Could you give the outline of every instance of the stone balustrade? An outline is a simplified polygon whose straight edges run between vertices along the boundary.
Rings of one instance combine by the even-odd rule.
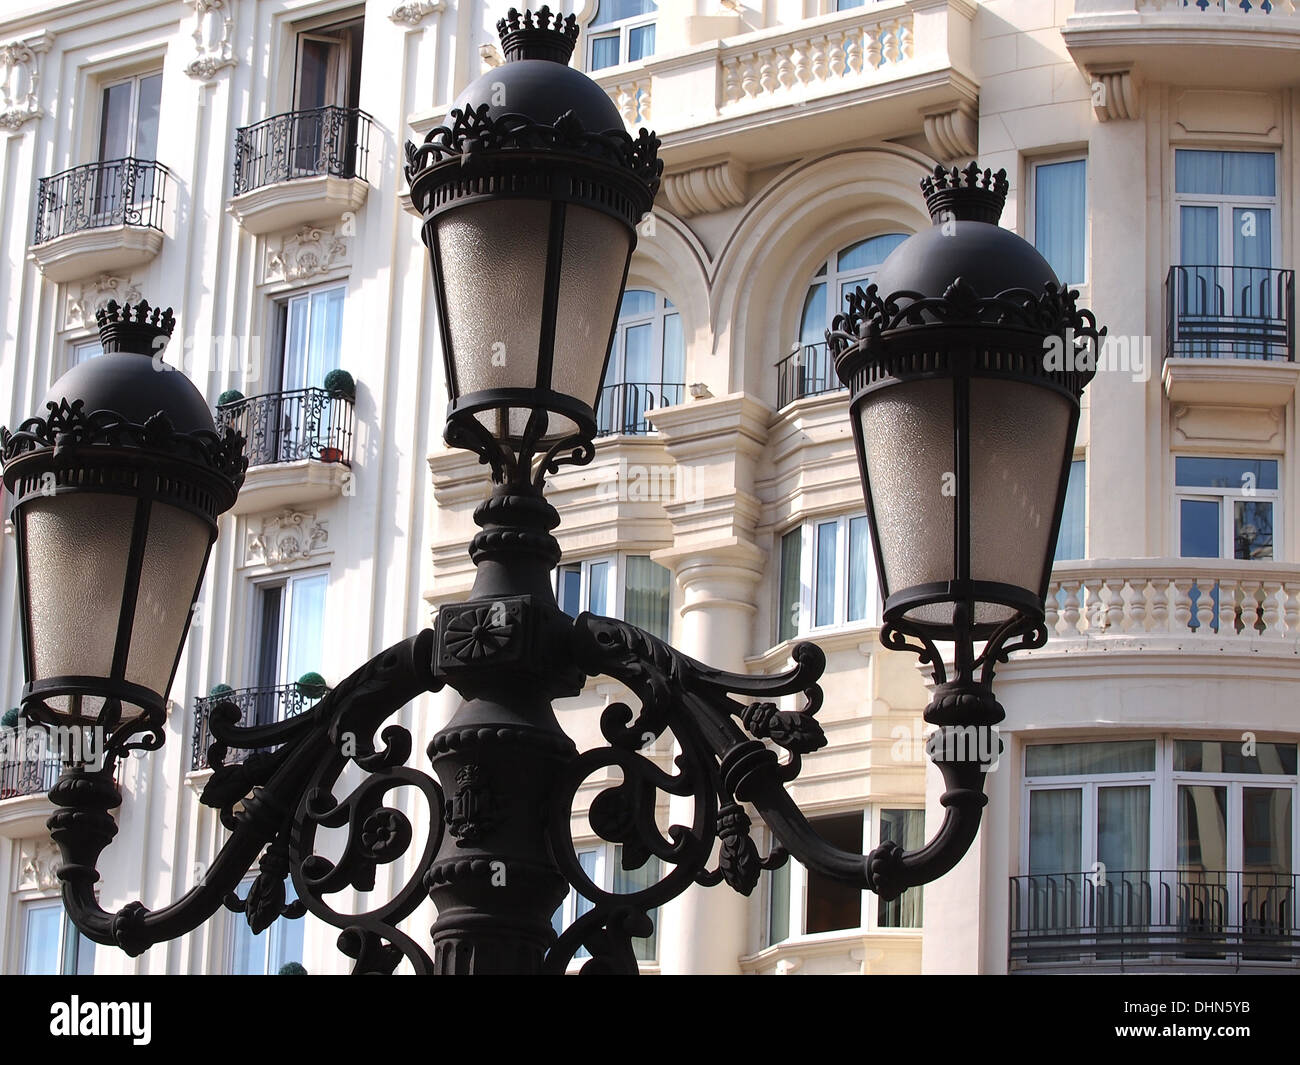
[[[1212,559],[1138,559],[1134,560],[1094,560],[1060,563],[1054,568],[1046,603],[1046,621],[1050,637],[1055,640],[1157,634],[1238,639],[1300,639],[1300,565]]]

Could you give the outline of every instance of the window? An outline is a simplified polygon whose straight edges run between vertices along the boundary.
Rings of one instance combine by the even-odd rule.
[[[1054,557],[1056,561],[1081,559],[1085,557],[1086,486],[1086,460],[1078,459],[1071,463],[1068,479],[1060,529]]]
[[[73,341],[71,349],[70,365],[75,366],[103,354],[102,346],[98,338]]]
[[[801,312],[798,338],[778,368],[778,406],[783,406],[796,399],[836,391],[842,387],[826,348],[825,333],[836,315],[847,311],[847,296],[858,287],[869,285],[881,263],[907,236],[901,233],[887,233],[858,241],[831,255],[818,269],[808,287]]]
[[[876,623],[881,611],[870,541],[868,520],[865,515],[852,515],[815,521],[787,532],[781,537],[777,641],[792,639],[815,629],[862,623]]]
[[[304,919],[281,917],[260,933],[254,935],[244,915],[231,913],[227,916],[231,926],[227,975],[277,975],[284,965],[291,963],[303,964]],[[292,878],[285,881],[286,902],[294,902],[297,898]],[[241,883],[240,896],[245,897],[253,882],[253,877]]]
[[[582,869],[591,881],[603,890],[622,895],[643,891],[662,879],[660,860],[652,855],[640,869],[628,870],[623,868],[621,844],[604,844],[577,850],[577,856]],[[557,935],[562,934],[578,918],[592,910],[592,903],[571,887],[568,896],[552,917],[552,926]],[[649,912],[655,929],[649,937],[632,940],[634,956],[640,962],[654,962],[657,958],[657,931],[659,912],[657,907]],[[574,956],[575,962],[591,957],[584,947],[579,949]]]
[[[256,723],[264,725],[284,717],[286,703],[277,690],[293,684],[308,672],[319,672],[322,666],[324,615],[328,576],[324,571],[289,576],[280,582],[257,584],[255,603],[257,640],[254,659],[254,684],[259,690],[256,712]]]
[[[672,302],[655,291],[629,288],[623,296],[597,411],[599,434],[620,433],[644,434],[654,430],[645,416],[648,410],[684,402],[684,349],[681,319]]]
[[[277,369],[279,376],[274,391],[288,392],[313,387],[322,388],[325,374],[339,366],[342,335],[342,317],[346,288],[340,285],[314,290],[293,296],[279,305],[279,332],[283,339],[283,358]]]
[[[153,73],[129,78],[106,85],[101,93],[101,114],[98,156],[100,162],[130,158],[152,162],[156,157],[162,84],[162,73]]]
[[[588,27],[588,71],[594,71],[644,59],[654,54],[655,44],[655,18],[658,5],[652,0],[599,0],[599,6]]]
[[[792,858],[783,866],[766,874],[766,946],[775,945],[795,935],[806,935],[863,929],[870,931],[899,928],[921,928],[922,916],[922,888],[910,888],[895,900],[886,901],[806,869]],[[878,843],[893,840],[908,850],[920,849],[925,843],[924,810],[916,808],[881,808],[809,819],[814,829],[830,844],[845,851],[867,853]],[[864,828],[870,827],[874,816],[875,842]]]
[[[1185,342],[1178,353],[1194,357],[1228,354],[1238,357],[1264,357],[1270,350],[1263,337],[1268,322],[1285,314],[1284,284],[1272,268],[1278,233],[1275,154],[1268,152],[1177,150],[1175,154],[1175,196],[1178,213],[1179,265],[1173,270],[1175,289],[1170,298],[1176,301],[1180,330]],[[1253,323],[1233,323],[1245,317]]]
[[[79,932],[66,914],[61,901],[57,899],[29,901],[22,908],[23,933],[20,972],[25,975],[93,975],[95,944]]]
[[[1033,167],[1033,192],[1034,244],[1064,285],[1082,284],[1086,279],[1086,162],[1083,158],[1059,161],[1035,163]]]
[[[1181,873],[1238,871],[1290,877],[1293,872],[1293,816],[1297,771],[1297,745],[1284,743],[1178,739],[1174,738],[1043,744],[1025,747],[1025,769],[1028,808],[1023,857],[1029,875],[1059,878],[1093,870],[1099,862],[1108,879],[1129,872],[1176,868]]]
[[[343,123],[339,111],[326,111],[327,108],[359,108],[363,20],[358,19],[297,33],[292,128],[284,131],[291,141],[292,172],[285,177],[314,175],[326,172],[337,173],[336,167],[343,162],[349,169],[357,156],[358,123],[355,115],[348,115]],[[338,143],[341,135],[347,138],[347,144]],[[348,168],[340,176],[352,176]]]
[[[556,570],[556,596],[561,610],[573,617],[585,611],[599,615],[617,617],[640,627],[664,640],[670,639],[671,625],[670,607],[672,572],[644,555],[622,555],[562,565]]]
[[[1175,490],[1180,556],[1187,557],[1269,560],[1275,558],[1277,535],[1276,521],[1280,507],[1278,460],[1269,459],[1223,458],[1175,456]]]

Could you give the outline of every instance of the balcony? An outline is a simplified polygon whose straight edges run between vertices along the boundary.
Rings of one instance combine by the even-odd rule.
[[[129,158],[85,164],[39,180],[36,208],[36,220],[30,257],[45,276],[54,282],[65,282],[110,271],[127,269],[151,261],[161,249],[163,239],[162,224],[169,170],[160,163]]]
[[[971,38],[975,5],[961,0],[885,0],[856,8],[731,37],[599,73],[595,76],[632,127],[652,123],[664,141],[660,153],[670,171],[713,163],[721,153],[751,165],[775,162],[843,141],[843,130],[852,128],[855,140],[897,135],[902,131],[928,129],[933,115],[961,113],[963,124],[973,115],[978,89],[973,77]]]
[[[45,758],[38,760],[0,760],[0,800],[35,795],[43,795],[48,792],[62,772],[62,762],[57,758]]]
[[[1241,89],[1276,89],[1295,83],[1295,52],[1300,46],[1300,4],[1290,0],[1166,0],[1079,0],[1061,33],[1079,68],[1091,73],[1105,67],[1129,69],[1149,82],[1184,84],[1195,70],[1197,86],[1221,85]]]
[[[648,412],[663,407],[673,406],[684,402],[685,383],[646,383],[622,382],[604,386],[597,401],[597,436],[621,435],[646,435],[655,431],[647,417]]]
[[[233,195],[227,209],[248,233],[262,234],[341,216],[346,212],[359,210],[366,200],[368,151],[372,118],[357,108],[330,106],[281,114],[236,131]]]
[[[308,697],[300,691],[297,683],[272,687],[255,687],[235,689],[218,697],[200,697],[195,700],[195,729],[192,747],[191,770],[209,769],[209,749],[215,742],[209,727],[209,715],[216,706],[232,702],[241,712],[239,724],[243,726],[266,725],[292,717],[314,706],[321,696]],[[224,764],[242,763],[252,751],[234,748],[225,755]]]
[[[1241,965],[1260,968],[1295,967],[1300,957],[1300,936],[1296,918],[1298,877],[1288,873],[1191,870],[1053,874],[1011,877],[1009,959],[1012,970],[1051,966],[1074,969],[1101,964],[1157,964],[1214,968]]]
[[[1171,267],[1165,283],[1166,335],[1163,380],[1166,391],[1174,402],[1269,407],[1285,406],[1293,394],[1299,373],[1295,361],[1295,295],[1293,270],[1253,267],[1176,265]]]
[[[1245,642],[1253,638],[1296,640],[1300,635],[1300,566],[1255,561],[1219,559],[1138,559],[1067,562],[1054,566],[1046,601],[1046,624],[1052,640],[1095,639],[1102,637],[1193,636]]]
[[[237,514],[261,512],[279,507],[320,501],[338,495],[349,482],[353,450],[354,400],[316,387],[245,398],[216,407],[217,425],[234,427],[245,437],[249,469],[233,511]]]
[[[826,344],[823,342],[800,347],[777,363],[777,376],[778,410],[799,399],[845,390],[837,374]]]

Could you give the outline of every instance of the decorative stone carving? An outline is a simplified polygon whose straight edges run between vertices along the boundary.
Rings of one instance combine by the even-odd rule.
[[[461,767],[456,774],[456,789],[448,806],[445,816],[450,832],[458,841],[458,846],[472,846],[479,841],[492,820],[493,797],[487,783],[485,774],[479,766],[471,763]]]
[[[195,27],[192,36],[195,43],[196,55],[184,68],[187,75],[202,81],[209,81],[222,69],[238,65],[233,53],[233,16],[228,0],[185,0],[194,10]]]
[[[661,184],[664,201],[673,213],[682,218],[718,211],[745,203],[747,169],[732,159],[679,172],[665,175]]]
[[[114,300],[120,304],[137,303],[143,298],[133,279],[105,273],[95,279],[82,282],[76,288],[70,284],[66,299],[63,329],[69,330],[94,326],[97,311],[105,310],[109,301]]]
[[[273,237],[267,241],[264,275],[264,282],[295,282],[328,272],[345,263],[349,252],[348,243],[334,227],[304,225],[290,235],[281,238],[277,246]]]
[[[1136,80],[1130,67],[1126,66],[1090,67],[1089,74],[1091,79],[1090,92],[1094,111],[1099,121],[1136,119],[1140,114],[1140,97]]]
[[[58,848],[50,839],[23,839],[20,844],[19,877],[18,890],[51,890],[59,887],[56,871],[62,860]]]
[[[486,43],[479,46],[479,54],[484,68],[486,69],[499,67],[503,64],[504,60],[496,45],[491,43]]]
[[[405,25],[411,28],[417,28],[428,15],[444,11],[446,6],[443,0],[405,0],[393,8],[388,17],[395,23]]]
[[[43,115],[44,111],[39,105],[39,88],[41,75],[42,57],[52,45],[55,36],[50,32],[23,40],[16,40],[0,46],[0,127],[15,133],[26,123]]]
[[[275,565],[310,558],[321,550],[328,542],[327,522],[317,519],[315,513],[296,511],[290,508],[275,515],[263,518],[259,528],[250,530],[247,536],[245,558],[245,565]]]
[[[967,101],[926,112],[923,117],[925,135],[933,156],[941,162],[949,162],[974,156],[977,146],[978,123],[974,106]]]

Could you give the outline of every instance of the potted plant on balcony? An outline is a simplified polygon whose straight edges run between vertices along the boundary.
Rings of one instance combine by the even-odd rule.
[[[335,368],[326,374],[322,386],[331,399],[344,399],[350,402],[355,399],[356,388],[354,379],[348,371]],[[321,447],[319,455],[320,461],[328,463],[337,463],[343,461],[344,457],[343,449],[334,443],[332,430],[324,434],[323,439],[329,442]]]
[[[242,392],[236,389],[229,389],[222,392],[218,398],[217,405],[219,408],[231,406],[241,402],[246,398]]]
[[[312,700],[321,698],[329,689],[325,680],[319,673],[312,671],[303,674],[295,684],[296,691],[305,699]]]
[[[209,694],[209,698],[215,701],[221,701],[227,698],[233,693],[234,689],[226,683],[218,683],[211,688]]]

